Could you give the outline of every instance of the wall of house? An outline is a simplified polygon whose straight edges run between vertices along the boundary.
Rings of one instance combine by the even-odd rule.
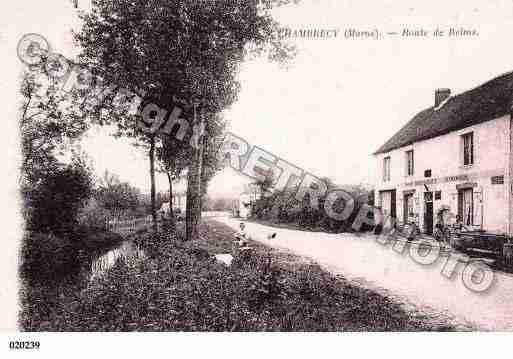
[[[436,224],[436,213],[442,206],[450,208],[453,213],[457,215],[458,201],[458,186],[473,186],[474,194],[474,223],[480,225],[482,222],[483,229],[493,232],[504,233],[512,231],[509,227],[513,211],[510,201],[511,192],[509,175],[511,166],[510,155],[512,146],[510,138],[510,115],[496,119],[431,139],[423,141],[375,156],[379,176],[376,185],[376,203],[380,206],[380,190],[396,190],[396,200],[397,218],[399,222],[403,222],[403,200],[405,191],[415,191],[414,195],[415,217],[409,217],[407,221],[415,221],[424,232],[424,214],[425,208],[424,193],[441,191],[441,199],[433,199],[434,220]],[[470,166],[463,166],[462,134],[474,132],[474,164]],[[414,151],[414,176],[406,176],[406,153],[409,149]],[[391,168],[390,181],[383,182],[383,157],[391,157]],[[504,184],[492,184],[492,176],[504,176]],[[425,177],[424,171],[431,169],[431,178]]]

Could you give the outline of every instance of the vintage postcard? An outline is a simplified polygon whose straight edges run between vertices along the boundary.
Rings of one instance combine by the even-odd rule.
[[[513,332],[513,65],[510,42],[513,31],[513,1],[455,1],[451,2],[324,0],[72,0],[33,1],[21,0],[2,4],[0,39],[4,77],[1,86],[5,110],[2,132],[4,160],[2,215],[4,226],[0,328],[5,331],[3,346],[8,355],[19,352],[59,353],[58,338],[69,337],[86,347],[120,331],[117,340],[130,352],[133,339],[142,345],[157,332],[176,342],[178,333],[221,332],[230,356],[256,355],[269,347],[255,343],[255,332],[273,332],[298,350],[315,336],[290,337],[290,333],[320,332],[319,341],[339,333],[360,333],[352,337],[335,337],[337,345],[353,345],[382,354],[369,332],[383,333],[376,340],[386,343],[398,332],[418,333],[404,338],[416,350],[435,337],[426,333],[444,332],[443,340],[458,353],[478,354],[468,345],[450,345],[463,332]],[[225,356],[219,353],[196,336],[189,346],[210,350],[201,355]],[[79,337],[61,332],[95,332]],[[240,340],[256,347],[231,346]],[[482,344],[502,351],[500,344]]]

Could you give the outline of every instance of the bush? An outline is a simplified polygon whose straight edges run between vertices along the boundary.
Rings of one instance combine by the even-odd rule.
[[[369,193],[359,186],[346,189],[352,196],[355,200],[354,208],[348,219],[344,220],[337,220],[329,217],[324,210],[325,198],[319,198],[319,208],[313,208],[310,204],[309,194],[304,197],[302,201],[298,201],[290,191],[284,192],[274,192],[270,196],[264,197],[256,201],[252,205],[252,219],[270,221],[274,223],[286,223],[293,224],[308,229],[318,229],[329,232],[339,233],[351,230],[351,226],[355,219],[362,205],[368,202],[370,197]],[[344,210],[345,202],[341,197],[334,204],[334,211],[340,213]],[[367,230],[371,227],[365,224],[361,230]]]
[[[114,246],[123,241],[123,238],[120,234],[104,230],[104,227],[97,227],[82,225],[78,225],[70,235],[70,237],[76,247],[88,253],[101,251]]]
[[[27,226],[29,230],[46,233],[68,233],[77,225],[79,209],[84,205],[86,200],[92,195],[93,181],[90,170],[80,159],[74,159],[72,163],[68,165],[63,165],[48,174],[38,183],[31,186],[31,188],[24,192],[25,198],[25,204],[28,208],[27,215]]]
[[[116,233],[105,231],[101,228],[97,228],[82,226],[76,226],[72,232],[68,232],[65,236],[58,236],[52,233],[26,232],[22,242],[20,271],[21,277],[31,283],[46,283],[50,286],[64,279],[72,278],[79,273],[81,265],[86,264],[94,254],[119,244],[123,240],[122,236]]]
[[[232,229],[216,224],[214,230],[201,229],[204,239],[185,242],[165,234],[140,233],[140,243],[148,248],[155,245],[158,255],[153,258],[141,258],[133,262],[120,260],[105,274],[72,291],[63,290],[46,299],[48,291],[35,286],[28,294],[21,316],[21,325],[25,330],[36,331],[259,331],[275,330],[284,331],[427,330],[432,328],[412,318],[395,303],[373,292],[353,285],[324,271],[317,265],[306,264],[298,258],[291,260],[290,254],[270,253],[268,249],[255,244],[254,263],[232,262],[231,268],[217,262],[210,255],[224,251],[232,245]]]
[[[101,185],[96,191],[95,198],[99,203],[101,207],[114,212],[119,211],[133,210],[134,211],[138,208],[139,204],[140,191],[136,188],[132,186],[127,182],[123,182],[119,180],[118,176],[110,174],[107,170],[101,180]]]
[[[90,227],[107,229],[107,222],[112,216],[110,211],[102,207],[96,199],[92,198],[79,210],[77,218],[78,223],[81,225]]]
[[[24,235],[21,251],[21,266],[20,271],[22,278],[32,283],[37,282],[53,283],[65,276],[73,273],[77,271],[79,267],[78,254],[77,248],[69,237],[58,237],[52,234],[28,232]]]

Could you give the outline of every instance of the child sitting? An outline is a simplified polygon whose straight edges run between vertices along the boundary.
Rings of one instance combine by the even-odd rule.
[[[239,231],[235,234],[236,244],[240,247],[246,247],[248,242],[248,236],[245,231],[245,224],[241,222]]]

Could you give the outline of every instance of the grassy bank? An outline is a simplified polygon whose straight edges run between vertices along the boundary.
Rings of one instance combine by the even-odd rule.
[[[247,259],[236,258],[230,268],[218,263],[211,257],[215,254],[231,252],[233,231],[227,226],[214,222],[201,225],[201,239],[184,243],[179,235],[152,235],[140,232],[133,239],[144,247],[149,258],[138,261],[119,261],[105,276],[97,278],[89,283],[76,284],[51,294],[51,300],[45,299],[43,288],[30,288],[23,307],[21,323],[26,330],[73,331],[388,331],[451,330],[451,327],[430,324],[428,319],[406,313],[400,305],[372,291],[355,286],[342,278],[333,276],[303,258],[268,248],[253,242],[254,254]]]
[[[77,226],[72,230],[56,234],[50,233],[41,233],[33,231],[26,231],[22,241],[20,275],[24,280],[33,284],[38,283],[54,284],[64,281],[69,277],[78,274],[82,264],[90,261],[97,255],[105,252],[114,247],[118,246],[123,240],[121,235],[98,228],[82,226]]]

